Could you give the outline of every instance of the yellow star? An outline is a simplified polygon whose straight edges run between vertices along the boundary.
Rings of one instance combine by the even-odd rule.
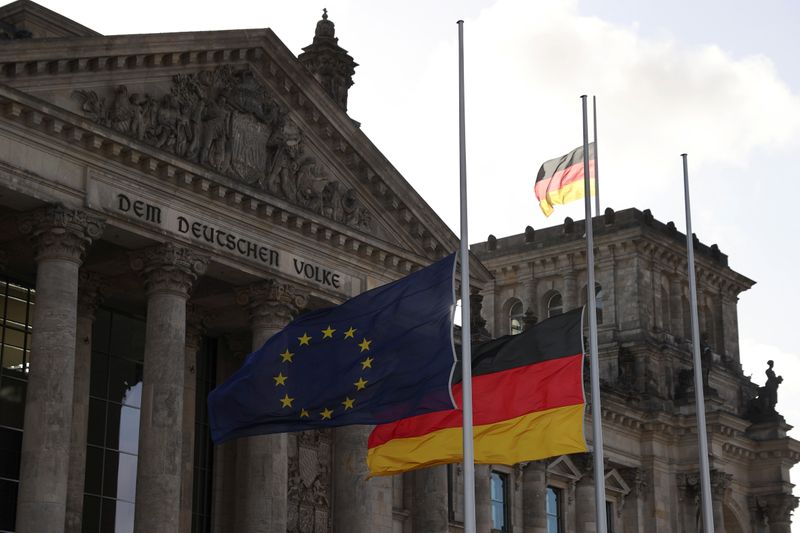
[[[309,418],[310,416],[308,411],[304,409],[301,409],[300,416],[300,418]]]
[[[311,339],[312,338],[306,334],[308,333],[304,333],[303,337],[298,337],[298,340],[301,346],[305,345],[309,345],[309,343]]]
[[[334,411],[327,408],[325,408],[320,414],[323,420],[327,419],[330,420],[332,416],[333,412]]]
[[[321,331],[323,334],[323,339],[328,338],[333,338],[333,334],[336,330],[331,328],[330,324],[326,329]]]
[[[294,399],[289,397],[288,394],[284,394],[286,395],[281,399],[280,400],[282,404],[282,407],[291,407]]]
[[[354,338],[354,335],[357,330],[355,328],[351,327],[346,331],[345,332],[344,337],[345,339],[350,338]]]
[[[276,383],[275,386],[284,385],[286,381],[287,377],[282,375],[283,374],[279,372],[279,374],[278,375],[273,377]]]
[[[365,338],[364,338],[360,344],[357,345],[361,348],[361,352],[370,350],[370,345],[372,341]]]
[[[356,386],[357,390],[363,390],[366,386],[368,382],[368,381],[360,377],[358,381],[353,384]]]
[[[293,362],[292,357],[293,359],[294,353],[290,352],[287,347],[287,349],[281,354],[280,354],[282,358],[282,362]]]
[[[367,358],[361,362],[362,366],[362,370],[364,370],[367,368],[372,368],[373,357],[369,357]]]
[[[348,397],[346,397],[346,398],[342,403],[345,409],[345,410],[352,409],[355,400]]]

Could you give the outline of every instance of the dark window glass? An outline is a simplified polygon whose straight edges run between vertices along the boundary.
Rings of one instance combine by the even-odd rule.
[[[516,302],[511,308],[509,314],[509,330],[510,334],[515,335],[521,333],[524,329],[524,317],[523,304],[520,302]]]
[[[508,531],[510,525],[508,519],[507,486],[508,475],[497,472],[492,472],[491,477],[491,497],[492,519],[492,525],[493,529],[501,531]]]
[[[87,455],[87,469],[84,489],[87,502],[91,500],[94,515],[86,531],[118,533],[133,532],[133,527],[142,382],[145,321],[108,310],[99,310],[93,328],[93,339],[99,345],[93,346]]]
[[[84,500],[82,518],[82,533],[99,533],[100,529],[101,503],[101,499],[95,496],[85,495]]]
[[[613,502],[606,501],[606,513],[607,529],[607,533],[614,533],[614,507]]]
[[[213,458],[213,445],[210,439],[210,431],[206,406],[207,396],[216,385],[216,340],[205,338],[197,355],[196,370],[197,381],[196,394],[195,427],[195,453],[194,458],[192,528],[192,533],[205,533],[211,531],[211,525]]]
[[[25,402],[32,327],[31,323],[35,297],[35,291],[22,284],[0,276],[0,531],[13,531],[15,527],[16,507],[25,406]]]
[[[562,494],[561,489],[548,486],[546,492],[546,507],[547,529],[547,533],[563,533],[562,517]]]

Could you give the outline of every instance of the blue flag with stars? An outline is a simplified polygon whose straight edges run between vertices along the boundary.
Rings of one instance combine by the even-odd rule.
[[[455,253],[400,280],[360,294],[338,306],[310,312],[296,319],[249,356],[235,374],[211,392],[208,402],[212,439],[216,444],[240,437],[357,424],[381,424],[420,414],[453,408],[450,386],[455,357],[452,335],[453,323]]]

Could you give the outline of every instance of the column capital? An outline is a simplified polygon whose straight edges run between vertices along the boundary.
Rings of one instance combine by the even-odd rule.
[[[61,259],[81,263],[91,242],[98,239],[102,234],[104,227],[104,221],[81,210],[68,208],[61,205],[52,205],[31,212],[21,218],[18,225],[19,231],[24,235],[30,235],[35,247],[36,261],[47,259]]]
[[[78,316],[86,317],[94,320],[97,307],[101,304],[104,298],[103,292],[104,286],[101,277],[95,273],[83,269],[79,270],[78,295]]]
[[[188,297],[198,277],[205,273],[208,261],[206,257],[187,248],[170,243],[160,245],[135,251],[130,254],[130,262],[133,270],[142,272],[145,280],[145,288],[148,295],[157,292],[173,293],[181,296]]]
[[[308,293],[294,285],[280,282],[274,279],[268,279],[248,286],[236,289],[236,302],[248,309],[252,326],[262,326],[277,329],[283,328],[308,302]]]
[[[756,504],[762,515],[766,517],[769,524],[790,523],[791,519],[791,514],[798,504],[798,498],[789,493],[776,493],[763,496],[758,496]]]

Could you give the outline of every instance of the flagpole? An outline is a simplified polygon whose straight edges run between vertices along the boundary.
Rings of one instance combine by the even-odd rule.
[[[599,155],[597,135],[597,124],[596,101],[596,96],[593,95],[593,103],[592,107],[593,111],[593,134],[595,149],[594,165],[595,177],[595,215],[598,216],[601,214],[600,209],[599,172]]]
[[[583,132],[584,189],[587,259],[587,296],[590,331],[590,359],[592,402],[593,448],[596,515],[596,533],[607,533],[607,523],[605,501],[604,459],[599,378],[599,361],[598,352],[595,283],[594,268],[593,235],[591,210],[589,154],[587,107],[587,96],[582,94]]]
[[[710,477],[705,412],[704,389],[702,377],[702,365],[700,347],[695,270],[689,187],[687,154],[681,154],[683,162],[685,202],[687,256],[690,296],[692,332],[694,379],[697,425],[699,445],[699,454],[701,489],[701,500],[703,524],[703,532],[713,533],[714,529],[711,495]]]
[[[458,20],[459,49],[459,131],[460,153],[460,224],[461,289],[462,325],[462,382],[464,480],[464,533],[476,533],[475,490],[475,481],[472,403],[470,309],[470,284],[468,238],[466,169],[465,130],[463,27],[463,20]]]

